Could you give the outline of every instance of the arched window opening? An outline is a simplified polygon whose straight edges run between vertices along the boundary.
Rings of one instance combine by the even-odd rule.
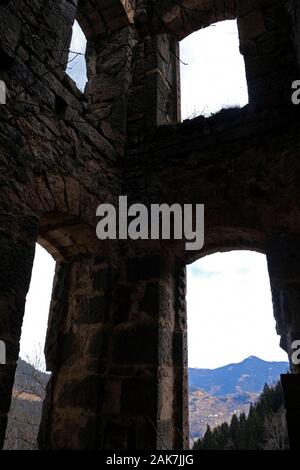
[[[66,71],[69,76],[73,79],[79,89],[84,93],[85,86],[87,82],[87,69],[85,56],[87,41],[85,36],[82,30],[77,21],[75,21],[73,28],[72,40],[71,42],[68,63]]]
[[[30,287],[27,297],[21,338],[20,353],[14,384],[11,408],[9,415],[4,448],[8,450],[37,450],[37,438],[46,386],[50,376],[45,370],[45,360],[43,351],[45,341],[55,265],[53,258],[41,246],[37,245]]]
[[[269,279],[265,255],[252,252],[237,251],[210,255],[196,262],[188,268],[187,281],[188,334],[189,358],[189,393],[190,443],[191,447],[198,444],[198,439],[204,436],[208,425],[210,428],[203,445],[227,449],[257,449],[259,439],[259,448],[272,449],[282,448],[288,444],[283,404],[278,402],[278,409],[264,419],[255,415],[262,434],[244,440],[240,431],[241,441],[235,442],[231,434],[231,420],[234,415],[233,424],[237,426],[248,417],[251,403],[256,403],[266,384],[273,386],[279,381],[281,373],[286,373],[289,367],[287,354],[280,348],[273,314]],[[214,433],[223,434],[216,445]],[[278,442],[274,437],[275,427],[281,437]],[[222,431],[215,431],[224,423]],[[277,391],[281,395],[280,384]]]
[[[236,20],[228,20],[213,25],[190,35],[180,43],[181,61],[181,85],[182,119],[190,119],[199,115],[208,116],[219,111],[223,108],[236,107],[242,107],[248,104],[248,92],[244,60],[239,50],[239,34]]]

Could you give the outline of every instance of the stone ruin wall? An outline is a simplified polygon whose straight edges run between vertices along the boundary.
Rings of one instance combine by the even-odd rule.
[[[7,345],[8,364],[0,369],[0,443],[4,439],[27,291],[29,287],[36,240],[57,260],[46,346],[46,362],[52,376],[47,392],[39,438],[42,449],[182,449],[188,446],[185,266],[199,257],[218,251],[234,249],[253,249],[267,254],[277,327],[286,351],[300,330],[298,309],[300,280],[299,111],[291,102],[291,83],[299,78],[300,38],[299,1],[243,0],[167,0],[162,2],[146,0],[1,0],[0,5],[0,78],[8,85],[7,105],[0,108],[0,332]],[[241,52],[244,56],[249,94],[249,105],[242,109],[223,110],[211,117],[180,122],[179,41],[194,31],[218,21],[238,19]],[[200,253],[185,252],[183,243],[177,241],[101,242],[96,238],[96,208],[103,202],[116,203],[120,194],[127,194],[131,202],[205,203],[205,247]],[[86,58],[89,81],[83,94],[65,73],[73,24],[76,17],[88,40]],[[284,384],[291,446],[297,442],[299,376],[293,373]]]

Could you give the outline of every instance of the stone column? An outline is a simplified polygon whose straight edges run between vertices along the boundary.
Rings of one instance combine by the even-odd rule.
[[[178,123],[181,117],[180,100],[180,78],[179,55],[179,43],[174,38],[167,34],[141,37],[133,50],[132,82],[129,92],[128,123],[128,133],[129,145],[134,145],[141,140],[146,133],[155,131],[157,127],[162,125]]]
[[[174,254],[163,249],[154,252],[147,248],[129,256],[126,263],[126,270],[121,278],[118,288],[118,305],[114,313],[111,343],[111,362],[108,372],[108,386],[111,391],[103,408],[103,422],[106,426],[103,430],[101,448],[110,449],[134,449],[143,450],[166,449],[183,449],[188,447],[188,424],[186,318],[185,293],[185,267],[183,261]]]
[[[293,342],[300,339],[300,234],[280,234],[271,238],[267,244],[267,259],[271,285],[274,313],[277,324],[277,331],[281,338],[281,347],[288,353],[292,375],[282,375],[282,383],[287,413],[287,421],[290,443],[291,448],[298,448],[300,441],[299,427],[300,417],[300,397],[299,393],[300,367],[293,359]]]
[[[100,256],[91,257],[83,255],[79,255],[67,262],[58,264],[55,275],[45,350],[47,370],[52,372],[52,377],[48,385],[38,440],[40,449],[97,449],[98,414],[103,402],[106,389],[105,378],[107,364],[108,340],[114,272],[108,259]]]
[[[104,35],[93,41],[88,41],[86,54],[88,82],[86,89],[86,93],[88,98],[88,109],[90,116],[94,123],[98,118],[99,124],[99,128],[105,137],[114,144],[119,154],[123,155],[126,141],[128,102],[129,87],[131,83],[132,57],[132,50],[135,43],[134,30],[129,26],[105,35]]]
[[[20,217],[17,219],[2,213],[0,217],[0,340],[6,344],[6,357],[5,364],[0,364],[0,448],[3,447],[7,422],[7,415],[10,408],[12,391],[16,366],[19,354],[19,345],[27,292],[29,288],[35,248],[35,243],[37,236],[37,223],[35,219],[28,217]]]
[[[284,400],[286,411],[286,415],[288,430],[290,450],[291,449],[299,450],[300,438],[299,430],[300,416],[300,374],[284,374],[280,376],[283,389],[284,396]]]
[[[182,260],[167,252],[156,252],[145,255],[145,249],[137,254],[132,254],[132,247],[127,247],[120,259],[114,263],[111,258],[99,257],[77,259],[58,268],[51,309],[48,337],[46,349],[48,366],[54,374],[48,388],[39,440],[41,449],[109,449],[113,450],[156,449],[182,449],[188,445],[186,330],[185,303],[185,268]]]
[[[247,2],[241,0],[237,1],[237,12],[240,41],[240,50],[244,57],[249,95],[249,102],[265,108],[272,108],[280,105],[291,105],[291,83],[297,79],[298,73],[295,63],[295,48],[292,39],[293,33],[291,20],[288,15],[286,7],[287,2],[275,2],[271,0],[266,0],[259,2]]]

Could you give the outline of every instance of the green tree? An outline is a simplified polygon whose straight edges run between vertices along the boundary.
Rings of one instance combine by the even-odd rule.
[[[233,449],[238,449],[239,431],[239,422],[238,418],[236,414],[233,414],[230,425],[230,436],[231,444]]]
[[[216,428],[216,438],[217,448],[221,450],[222,450],[226,449],[229,443],[230,435],[230,431],[228,423],[225,422]]]
[[[282,409],[283,407],[283,394],[281,384],[279,381],[275,386],[271,387],[265,384],[262,392],[256,403],[250,405],[248,416],[244,413],[240,413],[239,418],[236,413],[232,415],[230,425],[223,423],[212,430],[209,425],[203,438],[198,440],[194,445],[194,449],[200,450],[205,449],[217,449],[254,450],[271,448],[282,449],[288,447],[284,413]]]
[[[209,425],[207,425],[207,427],[206,431],[202,440],[202,450],[212,450],[217,449],[216,433],[212,431]]]

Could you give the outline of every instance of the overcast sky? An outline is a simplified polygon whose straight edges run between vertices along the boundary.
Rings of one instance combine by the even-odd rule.
[[[265,256],[254,252],[233,252],[213,255],[203,258],[188,268],[187,279],[188,330],[189,340],[189,367],[213,368],[233,362],[238,362],[251,355],[255,355],[266,360],[287,360],[287,354],[279,348],[279,338],[276,334],[272,308],[270,289]],[[225,106],[244,106],[248,99],[243,59],[239,52],[236,21],[223,22],[194,34],[181,42],[181,59],[186,65],[181,64],[182,84],[182,100],[183,118],[203,114],[208,115],[217,111]],[[21,343],[21,357],[33,356],[35,350],[44,344],[55,262],[41,247],[37,246],[36,255],[30,290],[28,294]],[[86,79],[84,56],[79,56],[71,65],[69,73],[83,91]],[[85,39],[79,27],[75,25],[71,51],[85,53]]]
[[[204,29],[191,35],[181,42],[181,87],[182,115],[183,119],[200,115],[209,115],[219,110],[223,107],[238,106],[245,106],[248,102],[248,94],[245,73],[244,59],[239,51],[239,45],[237,25],[237,21],[225,21]]]

